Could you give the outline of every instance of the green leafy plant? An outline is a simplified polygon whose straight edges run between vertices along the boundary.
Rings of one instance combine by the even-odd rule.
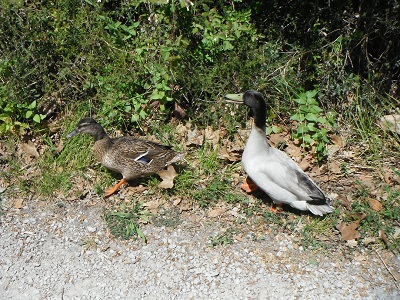
[[[0,133],[6,134],[7,133],[17,131],[16,133],[20,134],[24,134],[26,130],[30,128],[29,123],[37,124],[41,123],[46,116],[37,112],[37,101],[35,100],[29,104],[24,103],[20,104],[12,102],[8,102],[2,110],[3,111],[0,115],[0,122],[1,120],[0,129]]]
[[[317,90],[312,90],[300,94],[298,98],[293,100],[299,105],[298,110],[295,114],[290,117],[290,119],[297,122],[297,127],[296,131],[292,133],[292,137],[301,141],[301,146],[305,148],[309,148],[314,145],[315,145],[316,160],[321,161],[325,159],[327,155],[327,146],[330,142],[328,135],[328,128],[335,126],[334,115],[332,114],[323,115],[323,109],[322,109],[315,98],[318,92]]]

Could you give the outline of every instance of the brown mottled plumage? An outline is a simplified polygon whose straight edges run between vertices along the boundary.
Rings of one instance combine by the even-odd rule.
[[[166,166],[180,160],[183,156],[183,154],[176,152],[169,146],[162,145],[157,143],[140,139],[130,136],[115,138],[110,138],[104,130],[101,125],[96,122],[93,118],[84,118],[79,121],[77,126],[72,132],[67,135],[67,139],[76,135],[85,133],[93,136],[95,141],[94,148],[95,155],[99,162],[107,168],[116,172],[121,173],[123,177],[119,183],[113,187],[105,190],[105,196],[109,196],[118,190],[120,186],[128,181],[139,177],[143,177],[158,172]]]

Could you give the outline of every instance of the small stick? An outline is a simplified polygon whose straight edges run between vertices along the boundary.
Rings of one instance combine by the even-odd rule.
[[[398,288],[396,289],[400,289],[399,285],[397,284],[398,280],[397,279],[386,264],[381,256],[377,250],[375,248],[375,251],[383,264],[386,268],[392,277],[393,277],[395,286]]]

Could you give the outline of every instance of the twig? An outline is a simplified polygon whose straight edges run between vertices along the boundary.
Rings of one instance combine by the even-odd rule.
[[[397,278],[396,278],[387,265],[384,261],[383,259],[377,250],[375,248],[375,251],[383,264],[386,268],[392,277],[393,277],[395,286],[398,288],[396,289],[400,289],[400,288],[397,282],[398,282]]]

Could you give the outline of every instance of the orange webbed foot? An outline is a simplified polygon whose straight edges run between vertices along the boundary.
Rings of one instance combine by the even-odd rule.
[[[108,197],[115,193],[120,187],[122,185],[128,182],[123,178],[113,187],[109,188],[104,191],[105,193],[105,197]]]
[[[282,205],[281,203],[277,204],[273,203],[270,209],[271,212],[275,213],[279,213],[280,209],[281,211]],[[279,207],[279,211],[278,209]]]
[[[241,186],[242,189],[248,193],[254,192],[256,190],[260,188],[248,177],[247,177],[245,181]]]

